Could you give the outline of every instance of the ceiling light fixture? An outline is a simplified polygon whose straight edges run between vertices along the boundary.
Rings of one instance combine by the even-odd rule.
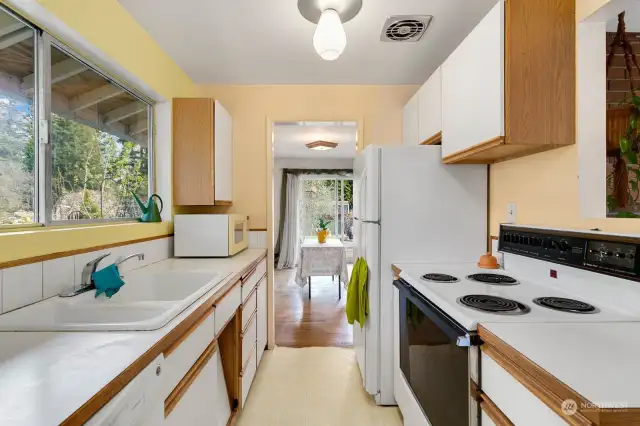
[[[336,148],[338,145],[338,143],[326,141],[318,140],[318,141],[307,143],[306,146],[308,149],[313,150],[321,151],[330,150]]]
[[[343,52],[346,47],[347,42],[346,35],[343,24],[354,18],[358,13],[362,6],[362,0],[298,0],[298,9],[304,18],[317,25],[313,38],[313,45],[316,51],[321,58],[328,61],[332,61],[338,58]]]

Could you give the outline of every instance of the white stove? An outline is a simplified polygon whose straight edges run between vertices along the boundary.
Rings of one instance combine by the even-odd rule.
[[[542,323],[590,322],[595,323],[640,321],[640,236],[605,235],[601,233],[554,230],[503,225],[500,232],[499,249],[503,254],[504,269],[496,270],[481,269],[474,263],[395,263],[401,269],[400,278],[394,281],[395,352],[394,357],[394,393],[405,419],[410,418],[413,424],[436,426],[466,425],[478,426],[479,406],[469,389],[469,380],[480,385],[479,347],[482,343],[477,333],[478,324],[499,322]],[[557,310],[571,307],[571,312]]]
[[[564,267],[535,259],[525,259],[520,256],[505,253],[505,269],[495,270],[481,269],[474,263],[440,264],[419,263],[407,264],[398,264],[402,271],[400,276],[445,313],[470,332],[476,330],[478,323],[487,322],[598,322],[621,321],[640,321],[640,305],[634,310],[627,306],[618,303],[620,297],[612,294],[603,281],[611,281],[592,273],[590,279],[579,280]],[[492,296],[514,301],[527,307],[529,312],[514,314],[483,312],[461,305],[459,299],[470,295],[481,295]],[[534,304],[534,298],[551,297],[576,300],[593,306],[596,310],[589,313],[562,312]],[[473,281],[467,277],[473,274],[496,274],[517,279],[517,284],[486,284]],[[423,276],[430,273],[450,275],[458,280],[453,282],[439,282],[424,280]],[[550,270],[555,270],[557,275],[556,279],[540,280],[540,276],[550,276]],[[540,269],[534,278],[525,272],[526,269]],[[627,296],[634,297],[640,303],[640,291],[635,295],[631,292]],[[583,286],[583,291],[575,291],[579,284]],[[525,263],[528,268],[523,269],[521,263]]]

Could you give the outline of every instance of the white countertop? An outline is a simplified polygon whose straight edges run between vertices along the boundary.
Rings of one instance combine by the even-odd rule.
[[[142,268],[155,273],[170,270],[208,270],[223,275],[232,274],[162,328],[154,331],[116,332],[0,332],[0,424],[16,426],[43,426],[58,425],[72,414],[173,329],[200,305],[252,262],[264,255],[265,249],[248,249],[231,258],[207,259],[169,259]]]
[[[637,385],[640,381],[640,371],[638,367],[640,352],[640,322],[594,323],[489,323],[481,322],[482,326],[546,371],[593,403],[617,407],[640,407],[640,393]]]

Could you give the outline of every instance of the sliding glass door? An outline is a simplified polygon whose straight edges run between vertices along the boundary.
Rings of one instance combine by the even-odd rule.
[[[300,209],[300,230],[302,238],[315,237],[321,219],[329,223],[329,230],[332,238],[337,238],[344,242],[351,242],[353,238],[353,180],[349,178],[339,178],[303,177],[301,186]]]

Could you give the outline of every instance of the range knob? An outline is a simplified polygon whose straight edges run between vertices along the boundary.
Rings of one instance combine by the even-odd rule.
[[[615,253],[616,257],[617,257],[621,259],[625,259],[626,257],[627,256],[623,253],[621,252],[617,252]]]
[[[635,258],[634,254],[632,253],[627,254],[627,259],[632,260]]]
[[[520,242],[520,236],[517,234],[512,234],[511,238],[511,242],[515,244],[519,244]]]
[[[525,245],[529,245],[530,243],[530,237],[526,236],[523,236],[521,239],[521,243]]]
[[[506,232],[503,236],[503,241],[506,242],[510,242],[511,240],[511,234],[507,233]]]

